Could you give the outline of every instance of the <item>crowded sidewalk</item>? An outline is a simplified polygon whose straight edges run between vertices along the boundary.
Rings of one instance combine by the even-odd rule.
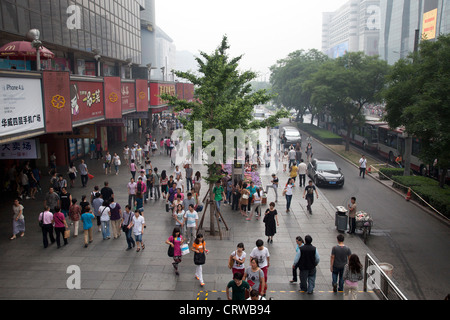
[[[12,200],[1,208],[0,267],[3,271],[0,277],[0,299],[157,299],[166,300],[173,299],[196,300],[206,292],[210,292],[209,300],[217,298],[226,299],[225,291],[228,283],[233,279],[232,271],[228,267],[228,261],[231,253],[236,250],[238,243],[243,243],[248,258],[245,263],[246,268],[250,265],[249,257],[259,238],[270,253],[266,298],[289,300],[343,300],[343,292],[334,293],[331,286],[330,256],[332,247],[337,245],[336,237],[339,233],[334,225],[336,208],[318,191],[319,196],[313,204],[313,215],[309,214],[306,209],[307,204],[297,183],[294,189],[290,212],[286,212],[286,198],[281,194],[289,173],[283,173],[281,162],[277,173],[280,183],[276,205],[278,223],[272,243],[268,243],[263,219],[256,220],[255,214],[249,221],[238,211],[231,210],[231,205],[222,203],[221,212],[229,228],[224,234],[224,240],[211,236],[202,229],[208,252],[203,270],[203,287],[194,276],[196,269],[192,252],[183,256],[178,268],[179,275],[174,274],[173,259],[168,257],[166,240],[170,237],[175,226],[171,213],[167,213],[164,199],[148,199],[144,206],[145,227],[142,241],[145,245],[145,250],[127,250],[127,243],[123,231],[120,237],[104,240],[94,221],[92,242],[84,246],[82,224],[79,224],[78,237],[73,237],[74,227],[68,219],[71,235],[67,244],[58,249],[54,243],[44,249],[38,218],[43,209],[44,199],[50,185],[50,176],[45,174],[42,178],[42,192],[36,194],[36,199],[24,199],[25,235],[10,241],[12,226]],[[90,195],[96,185],[102,189],[106,180],[114,193],[114,200],[124,209],[128,201],[127,184],[130,180],[131,174],[123,159],[123,147],[134,142],[143,143],[144,137],[128,137],[128,142],[111,146],[110,154],[118,153],[122,163],[116,176],[113,165],[110,174],[105,174],[102,160],[84,158],[90,174],[94,176],[83,189],[79,175],[75,180],[73,188],[68,187],[68,192],[80,202],[84,194],[90,202]],[[290,283],[292,276],[292,266],[296,253],[296,237],[310,235],[320,257],[320,262],[317,268],[314,293],[310,295],[300,291],[299,283]],[[174,175],[175,167],[171,165],[170,157],[159,150],[159,140],[170,133],[158,131],[154,137],[158,142],[158,150],[150,159],[153,168],[157,167],[160,175],[163,169],[170,175]],[[345,235],[345,244],[358,256],[363,264],[366,252],[372,254],[358,235]],[[67,267],[77,265],[81,271],[81,290],[68,290],[66,281],[69,277]],[[273,164],[267,168],[263,165],[259,168],[263,190],[270,182],[277,167]],[[269,188],[267,196],[267,205],[262,205],[261,210],[263,214],[275,198],[273,190]],[[362,293],[362,282],[359,286],[359,299],[376,299],[373,293]],[[201,171],[202,176],[206,174],[204,166],[193,164],[193,172]],[[208,188],[203,179],[199,199],[203,199]],[[67,168],[57,168],[68,181]],[[204,227],[209,227],[209,211],[205,217]],[[200,220],[204,211],[198,214]],[[77,168],[81,161],[76,161]]]

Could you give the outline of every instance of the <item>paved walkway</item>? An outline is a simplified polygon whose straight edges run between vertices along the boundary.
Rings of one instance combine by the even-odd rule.
[[[264,223],[260,220],[247,221],[237,212],[231,211],[230,206],[223,206],[223,215],[230,229],[223,241],[204,234],[209,252],[206,264],[203,268],[205,287],[201,288],[194,276],[195,269],[192,253],[183,257],[179,276],[174,275],[171,258],[167,257],[167,246],[164,242],[170,236],[175,222],[165,211],[164,202],[151,200],[145,205],[146,229],[144,235],[145,250],[138,253],[134,250],[126,251],[126,243],[124,235],[117,239],[103,240],[101,234],[94,230],[94,242],[84,249],[83,235],[69,239],[69,244],[58,249],[53,245],[43,249],[41,230],[38,225],[38,215],[42,210],[45,193],[39,193],[36,200],[23,200],[26,229],[25,237],[9,240],[12,227],[12,201],[1,207],[0,240],[0,299],[119,299],[202,300],[227,299],[224,291],[232,276],[227,266],[228,257],[239,242],[243,242],[248,256],[258,239],[266,240]],[[281,195],[281,189],[277,205],[279,225],[273,244],[266,244],[271,256],[268,283],[269,287],[267,296],[275,299],[336,300],[343,299],[343,293],[332,293],[329,265],[331,249],[336,243],[337,230],[334,225],[335,207],[320,193],[313,206],[313,216],[306,213],[306,202],[301,196],[299,188],[295,191],[290,214],[285,212],[286,201]],[[313,296],[299,291],[299,286],[290,284],[295,247],[295,236],[312,235],[313,243],[318,249],[321,260],[317,270],[316,286]],[[94,185],[102,186],[107,179],[116,196],[116,200],[123,208],[127,202],[126,184],[131,176],[123,165],[119,175],[105,175],[100,161],[87,159],[88,169],[96,177],[88,183],[88,188],[81,188],[81,181],[77,179],[75,188],[69,190],[79,201],[84,193],[88,196]],[[358,235],[352,236],[346,235],[345,243],[359,256],[363,263],[366,252],[372,254]],[[81,290],[68,290],[66,283],[68,277],[67,268],[72,265],[79,266],[81,271]],[[168,156],[158,155],[151,158],[152,164],[161,171],[165,168],[170,175],[173,171]],[[270,179],[273,167],[269,169],[261,167],[261,175],[264,186]],[[359,292],[359,300],[376,300],[375,294]],[[279,176],[282,185],[287,179],[287,174],[281,170]],[[194,165],[194,173],[198,170],[205,174],[204,166]],[[44,190],[47,190],[49,177],[44,175],[43,182]],[[269,189],[268,203],[274,200],[273,190]],[[110,151],[122,154],[121,144]],[[207,187],[202,185],[202,199]],[[203,226],[210,226],[207,217]]]

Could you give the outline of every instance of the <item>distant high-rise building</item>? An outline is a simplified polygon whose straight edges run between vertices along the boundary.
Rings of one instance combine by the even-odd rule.
[[[419,0],[415,1],[405,0],[380,0],[381,19],[380,42],[379,48],[381,58],[392,64],[414,51],[416,40],[416,30],[419,30],[419,42],[423,39],[434,41],[440,34],[446,34],[450,33],[450,2],[447,0]]]
[[[370,56],[378,55],[380,22],[379,15],[380,11],[379,0],[350,0],[334,12],[327,12],[323,13],[322,31],[322,51],[330,57],[335,58],[342,56],[348,52],[354,52],[361,51]]]

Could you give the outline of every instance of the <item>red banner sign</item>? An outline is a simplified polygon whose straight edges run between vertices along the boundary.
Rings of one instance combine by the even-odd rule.
[[[144,112],[148,111],[149,106],[148,91],[148,85],[147,80],[143,80],[139,79],[137,80],[136,81],[136,111],[139,112]]]
[[[121,85],[121,81],[120,77],[105,77],[104,79],[105,101],[104,106],[105,104],[105,119],[122,119],[122,108]]]
[[[70,86],[69,88],[70,80],[70,76],[69,72],[45,71],[43,73],[44,103],[46,130],[47,133],[72,132],[72,120],[71,105]]]
[[[137,111],[136,110],[136,100],[135,87],[135,83],[122,82],[121,85],[122,107],[122,114],[128,113]]]
[[[174,83],[158,83],[154,82],[150,83],[150,91],[151,95],[150,104],[152,106],[160,106],[168,103],[166,102],[168,101],[163,101],[159,96],[165,93],[172,95],[176,95],[176,87]]]
[[[104,112],[103,89],[103,82],[83,81],[70,81],[70,93],[72,105],[72,123],[77,124],[94,120],[103,119],[105,115]]]

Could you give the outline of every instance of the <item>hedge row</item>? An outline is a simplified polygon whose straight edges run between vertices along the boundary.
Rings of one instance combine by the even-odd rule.
[[[422,198],[437,210],[444,215],[450,219],[450,189],[447,185],[443,188],[439,187],[439,182],[433,179],[421,176],[393,176],[392,179],[394,182],[393,186],[402,190],[406,193],[408,188],[410,188],[415,192]],[[415,194],[411,194],[413,199],[420,200]]]
[[[388,180],[388,179],[393,177],[394,176],[403,176],[404,172],[404,169],[400,168],[379,168],[379,179],[382,180]]]
[[[327,144],[342,144],[343,140],[344,139],[340,136],[335,134],[327,130],[318,127],[314,125],[302,123],[299,123],[298,126],[299,129],[304,131],[308,133],[315,138]]]

